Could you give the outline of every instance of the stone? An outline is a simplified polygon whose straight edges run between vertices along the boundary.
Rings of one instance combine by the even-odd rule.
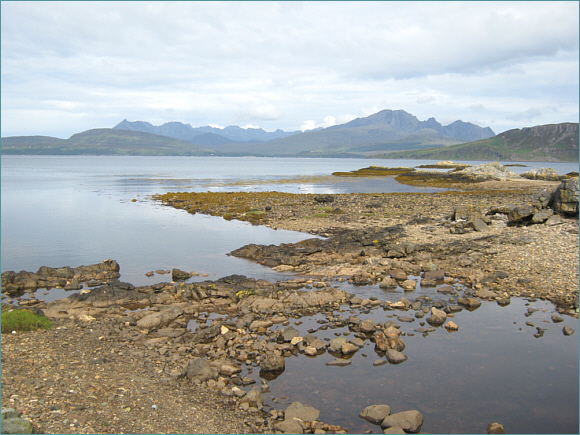
[[[175,268],[173,269],[172,270],[172,280],[175,281],[184,281],[188,279],[194,275],[185,271]]]
[[[346,337],[338,337],[331,340],[328,345],[328,351],[331,352],[337,352],[341,351],[343,343],[344,344],[348,342],[346,341],[348,341]]]
[[[272,426],[275,430],[283,433],[290,434],[303,434],[304,430],[301,425],[297,420],[291,419],[289,420],[287,419],[283,421],[276,421]]]
[[[264,321],[265,320],[255,320],[250,324],[249,329],[252,330],[256,330],[262,328],[268,328],[272,326],[273,326],[273,322],[268,320]]]
[[[387,361],[383,359],[378,359],[373,362],[373,366],[379,366],[387,364]]]
[[[450,321],[446,323],[445,326],[446,329],[451,331],[455,331],[459,329],[458,325],[457,325],[452,321]]]
[[[362,332],[367,333],[371,333],[375,331],[376,330],[376,326],[373,320],[371,319],[367,319],[363,321],[362,321],[360,325],[360,328]]]
[[[287,328],[281,333],[281,337],[284,342],[291,342],[293,338],[300,336],[300,335],[299,331],[292,326],[291,326]]]
[[[538,208],[544,209],[548,206],[551,199],[553,193],[549,189],[545,188],[533,195],[532,200],[533,204],[538,206]]]
[[[407,279],[400,283],[400,286],[406,291],[410,291],[415,290],[417,282],[416,281]]]
[[[569,336],[573,334],[574,334],[575,331],[571,328],[567,326],[564,326],[563,330],[562,330],[564,335]]]
[[[349,360],[347,360],[338,358],[336,359],[328,362],[324,365],[331,366],[337,366],[341,367],[350,365],[352,362]]]
[[[341,352],[346,355],[356,353],[359,349],[359,347],[351,343],[350,343],[346,342],[348,343],[343,343],[341,347]]]
[[[304,348],[304,353],[309,356],[315,356],[319,353],[318,352],[316,348],[311,346],[308,346]]]
[[[410,410],[397,413],[388,416],[382,421],[381,426],[384,429],[394,427],[398,427],[402,428],[405,432],[410,433],[418,433],[422,426],[423,422],[423,418],[420,412],[416,410]]]
[[[382,288],[388,288],[388,289],[397,287],[397,283],[395,279],[390,277],[384,277],[380,283],[379,282],[379,287]]]
[[[292,419],[297,418],[303,421],[316,421],[319,419],[320,411],[313,407],[306,406],[301,403],[296,401],[291,404],[286,408],[285,413],[285,419],[288,420]]]
[[[536,209],[531,205],[527,204],[529,205],[525,205],[514,207],[508,214],[508,221],[511,223],[519,223],[525,219],[530,220]]]
[[[373,424],[380,425],[385,418],[390,415],[391,411],[390,407],[387,405],[372,405],[365,408],[360,412],[359,417],[364,419],[369,422]]]
[[[470,308],[476,308],[480,306],[481,306],[481,301],[477,300],[479,299],[474,298],[462,297],[464,298],[460,298],[457,300],[458,304],[466,306]]]
[[[489,228],[488,226],[481,218],[477,217],[471,223],[476,232],[483,232],[488,230]]]
[[[531,222],[537,224],[545,222],[554,214],[552,210],[548,209],[543,209],[535,212],[532,218]]]
[[[557,187],[552,196],[550,203],[551,206],[557,213],[573,215],[578,215],[579,211],[579,182],[578,178],[572,178],[565,180]]]
[[[4,434],[30,434],[34,433],[32,424],[30,421],[16,417],[5,419],[1,421],[1,432]]]
[[[488,424],[486,428],[486,433],[489,434],[504,434],[506,433],[503,425],[497,422],[493,422],[495,423]]]
[[[263,398],[260,392],[252,387],[250,391],[244,395],[240,401],[240,404],[247,403],[251,407],[261,410],[263,406]]]
[[[431,316],[430,316],[426,319],[429,324],[432,325],[441,325],[445,322],[447,318],[447,314],[445,312],[434,307],[432,307],[431,312]]]
[[[403,362],[407,360],[409,358],[400,352],[393,349],[389,349],[386,353],[386,357],[389,363],[392,364],[398,364]]]
[[[398,281],[403,281],[407,279],[407,274],[401,269],[392,269],[390,272],[390,276],[394,279]]]
[[[240,373],[242,369],[239,367],[229,364],[222,364],[219,369],[220,373],[221,374],[227,376],[231,376],[235,374]]]
[[[281,356],[277,355],[273,353],[268,353],[263,355],[261,360],[260,365],[261,370],[268,372],[269,371],[281,371],[285,369],[285,359]]]
[[[324,194],[322,195],[318,195],[314,196],[314,200],[318,203],[330,203],[334,202],[334,196],[329,194]]]
[[[386,434],[406,434],[406,433],[402,428],[398,427],[391,427],[383,430],[383,433]]]
[[[186,377],[192,380],[196,380],[202,382],[207,381],[211,379],[216,379],[218,376],[218,371],[212,367],[208,361],[203,358],[195,358],[194,360],[190,361],[187,367],[186,372]]]
[[[438,270],[425,271],[423,274],[423,279],[427,279],[442,280],[445,278],[445,274],[443,270],[438,269]]]
[[[561,216],[557,215],[552,215],[551,217],[546,220],[545,225],[550,226],[560,225],[564,223],[565,221]]]
[[[564,319],[563,318],[555,314],[551,316],[551,319],[553,323],[559,323],[564,321]]]

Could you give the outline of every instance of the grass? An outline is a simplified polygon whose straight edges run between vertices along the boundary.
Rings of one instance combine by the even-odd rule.
[[[13,331],[33,331],[41,328],[44,329],[50,329],[52,326],[52,322],[44,316],[37,315],[26,309],[16,310],[2,313],[1,318],[1,333],[10,333]]]

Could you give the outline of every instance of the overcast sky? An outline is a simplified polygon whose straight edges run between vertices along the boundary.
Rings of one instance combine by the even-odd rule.
[[[44,135],[64,138],[91,128],[112,127],[124,119],[147,121],[156,126],[173,120],[193,125],[237,126],[292,131],[338,124],[386,109],[402,109],[424,120],[433,117],[444,125],[459,119],[501,132],[509,129],[563,122],[579,122],[579,2],[471,2],[349,2],[148,2],[2,1],[1,12],[1,136]]]

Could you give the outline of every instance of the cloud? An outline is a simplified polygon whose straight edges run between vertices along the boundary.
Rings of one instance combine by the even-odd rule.
[[[197,125],[259,124],[270,130],[281,128],[288,131],[338,124],[385,109],[403,109],[422,119],[434,117],[443,123],[477,114],[477,121],[491,123],[494,130],[511,127],[522,119],[507,119],[534,107],[541,111],[537,122],[578,119],[578,2],[291,2],[1,2],[1,27],[2,135],[58,133],[59,137],[71,134],[86,125],[113,126],[124,118],[145,120],[157,124],[176,120]],[[557,115],[549,107],[560,107]]]

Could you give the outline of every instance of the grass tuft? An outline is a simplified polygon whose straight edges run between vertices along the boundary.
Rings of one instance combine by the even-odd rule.
[[[26,309],[16,310],[2,313],[1,318],[1,333],[10,333],[13,331],[33,331],[41,328],[44,329],[50,329],[52,326],[52,322],[47,318],[43,316],[37,315]]]

